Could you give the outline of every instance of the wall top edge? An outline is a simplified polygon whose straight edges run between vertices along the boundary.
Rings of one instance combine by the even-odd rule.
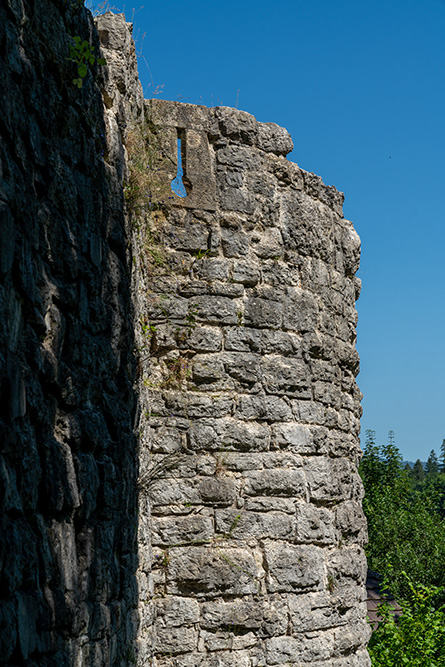
[[[293,150],[293,143],[289,132],[275,123],[261,123],[250,113],[229,107],[221,106],[208,108],[202,105],[155,99],[145,100],[147,111],[152,120],[156,124],[172,127],[194,129],[208,132],[215,139],[221,136],[246,145],[255,146],[263,151],[273,153],[280,156],[285,156]]]
[[[144,101],[146,119],[155,126],[173,128],[180,130],[191,129],[207,133],[210,141],[216,144],[228,143],[257,149],[283,159],[288,168],[299,170],[303,179],[305,192],[329,207],[342,218],[343,212],[344,194],[333,186],[326,185],[320,176],[302,169],[295,163],[285,158],[294,148],[290,133],[284,128],[272,122],[260,122],[250,113],[226,106],[212,107],[168,100],[150,99]]]

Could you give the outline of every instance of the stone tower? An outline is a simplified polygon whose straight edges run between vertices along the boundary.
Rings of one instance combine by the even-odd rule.
[[[155,183],[145,216],[139,216],[133,245],[136,267],[133,291],[137,301],[141,358],[141,442],[140,569],[142,621],[139,637],[142,665],[152,658],[158,667],[308,665],[344,667],[370,664],[365,648],[368,636],[363,595],[366,566],[362,545],[367,532],[361,507],[362,487],[357,471],[360,395],[355,380],[359,365],[355,339],[360,241],[351,224],[342,217],[343,195],[284,157],[293,147],[289,133],[272,123],[259,123],[249,114],[229,108],[212,108],[152,100],[145,103],[145,126],[154,155]],[[185,197],[173,193],[170,184],[177,174],[178,159],[182,161]]]

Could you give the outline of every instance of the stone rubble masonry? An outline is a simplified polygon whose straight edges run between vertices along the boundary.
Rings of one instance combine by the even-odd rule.
[[[369,667],[364,598],[366,525],[361,507],[362,487],[357,471],[360,393],[354,380],[358,370],[355,336],[360,242],[351,223],[342,218],[343,195],[286,159],[293,145],[288,132],[272,123],[259,123],[245,112],[143,99],[130,27],[122,15],[107,14],[94,20],[77,0],[6,0],[0,7],[0,396],[0,664],[15,667],[149,666],[154,667],[265,667],[290,664],[302,667]],[[168,193],[168,203],[126,216],[124,194],[129,175],[126,145],[129,128],[146,129],[157,164],[158,193]],[[67,59],[71,35],[80,35],[107,59],[107,68],[93,67],[80,91],[72,83],[77,67]],[[177,174],[177,138],[181,140],[186,198],[172,194],[169,185]]]
[[[159,192],[169,192],[170,204],[135,217],[133,289],[139,321],[138,344],[142,352],[139,383],[141,469],[147,474],[140,501],[139,582],[140,597],[139,664],[160,667],[253,667],[283,665],[330,667],[370,666],[366,646],[369,634],[364,601],[366,524],[361,507],[362,487],[357,468],[360,454],[358,442],[361,394],[354,381],[360,365],[355,347],[360,241],[353,227],[342,215],[343,195],[286,159],[293,146],[288,132],[272,123],[259,123],[249,113],[227,108],[212,108],[158,100],[145,101],[145,122],[158,157]],[[170,184],[177,174],[179,137],[186,197],[171,193]]]
[[[5,0],[0,6],[0,424],[0,665],[60,667],[131,664],[138,623],[137,552],[136,438],[133,431],[136,406],[134,388],[136,365],[130,276],[129,231],[125,221],[122,185],[126,170],[124,145],[125,127],[142,113],[142,90],[135,67],[134,45],[123,17],[97,19],[106,47],[103,55],[112,63],[121,64],[118,81],[111,70],[94,67],[80,91],[71,81],[77,76],[76,66],[67,60],[71,35],[79,35],[100,50],[99,39],[90,13],[76,0]]]

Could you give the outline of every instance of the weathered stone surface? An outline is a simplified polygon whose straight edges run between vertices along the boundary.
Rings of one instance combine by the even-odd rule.
[[[297,506],[296,521],[296,542],[323,544],[336,544],[336,537],[334,513],[325,508],[315,506],[310,503],[303,503],[299,502]]]
[[[317,590],[323,588],[324,572],[323,552],[319,547],[311,546],[296,546],[291,544],[276,542],[265,542],[265,554],[268,575],[267,580],[268,589],[273,592],[282,591],[292,591],[296,589],[311,590]]]
[[[153,353],[143,379],[152,388],[147,398],[147,412],[158,412],[147,420],[147,446],[168,460],[168,452],[179,452],[181,461],[148,491],[153,504],[152,537],[163,551],[155,552],[155,590],[170,600],[198,600],[201,613],[190,626],[185,620],[164,644],[171,647],[170,664],[253,667],[292,664],[345,667],[354,664],[352,655],[361,656],[357,664],[367,665],[365,612],[362,604],[363,564],[360,547],[366,535],[361,508],[361,486],[356,470],[360,394],[354,384],[359,362],[354,346],[356,282],[360,243],[350,223],[341,219],[343,195],[282,157],[293,147],[286,131],[271,124],[258,124],[251,115],[226,108],[212,110],[158,101],[150,103],[154,125],[180,130],[190,128],[206,133],[215,149],[213,169],[215,192],[214,205],[195,211],[192,198],[166,212],[165,239],[172,265],[183,267],[177,281],[154,269],[144,288],[166,296],[163,314],[139,301],[141,314],[155,327]],[[166,664],[157,645],[154,664]],[[176,377],[168,377],[168,369],[176,369]]]
[[[306,486],[304,473],[301,469],[281,468],[277,468],[252,472],[248,477],[245,488],[245,494],[251,495],[289,496],[293,498],[306,497]]]
[[[156,667],[253,667],[294,664],[322,667],[369,667],[365,646],[368,635],[362,598],[365,564],[361,545],[367,535],[361,508],[362,486],[356,470],[361,395],[354,382],[360,363],[354,347],[360,242],[350,222],[342,218],[343,195],[285,159],[293,144],[286,130],[237,110],[142,99],[130,27],[122,15],[98,17],[97,26],[108,68],[92,68],[80,89],[70,85],[77,69],[67,58],[70,34],[78,34],[100,49],[91,18],[75,1],[56,4],[40,0],[33,7],[13,2],[0,10],[0,29],[6,36],[0,67],[3,75],[0,157],[0,338],[1,532],[0,662],[35,665],[152,665]],[[159,159],[159,179],[149,204],[137,204],[125,218],[123,188],[134,176],[132,132],[148,132],[149,162]],[[186,198],[170,193],[170,182],[177,174],[177,136],[182,142]]]
[[[136,542],[136,440],[133,429],[136,404],[133,384],[135,380],[134,331],[131,309],[131,263],[128,251],[130,236],[124,213],[123,182],[127,170],[123,142],[129,125],[142,114],[142,92],[130,30],[122,15],[97,18],[97,26],[102,38],[108,67],[92,66],[80,89],[73,85],[77,67],[68,58],[72,35],[79,35],[99,52],[99,39],[91,14],[78,3],[51,3],[41,0],[32,4],[6,3],[0,9],[1,42],[0,69],[2,77],[0,139],[0,438],[3,453],[0,462],[0,558],[2,574],[0,589],[0,663],[37,665],[124,664],[137,636]]]
[[[169,562],[167,570],[167,594],[192,594],[198,597],[217,597],[222,594],[227,595],[241,595],[257,593],[260,587],[260,582],[264,577],[264,572],[261,566],[256,561],[255,554],[246,549],[221,544],[221,546],[213,545],[206,547],[173,547],[169,553]]]

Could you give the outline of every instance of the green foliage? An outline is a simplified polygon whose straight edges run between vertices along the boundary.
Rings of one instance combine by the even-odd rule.
[[[415,486],[420,487],[425,478],[425,471],[422,462],[418,458],[413,467],[411,477],[415,484]]]
[[[382,446],[375,445],[375,436],[371,431],[368,435],[360,470],[365,489],[364,509],[368,522],[369,543],[366,548],[369,567],[387,577],[391,576],[391,591],[397,598],[408,599],[410,591],[404,571],[414,583],[429,586],[445,587],[445,524],[444,517],[445,495],[445,475],[437,473],[426,473],[422,479],[402,466],[400,452],[393,443]]]
[[[434,450],[431,450],[429,457],[427,461],[425,470],[428,475],[434,475],[438,474],[439,470],[439,462],[436,454]]]
[[[94,65],[96,61],[100,65],[105,65],[106,63],[105,59],[96,57],[94,53],[95,47],[85,40],[82,40],[80,36],[72,36],[73,42],[70,46],[70,54],[68,60],[76,64],[77,68],[78,78],[73,79],[73,83],[80,89],[83,85],[83,80],[87,75],[90,67]]]
[[[373,667],[401,667],[405,665],[411,667],[445,667],[445,618],[444,607],[434,608],[433,602],[440,592],[440,588],[419,584],[415,586],[406,573],[402,572],[408,591],[407,599],[401,601],[403,614],[396,622],[391,606],[385,603],[379,606],[379,614],[382,619],[378,629],[374,631],[368,647]]]

